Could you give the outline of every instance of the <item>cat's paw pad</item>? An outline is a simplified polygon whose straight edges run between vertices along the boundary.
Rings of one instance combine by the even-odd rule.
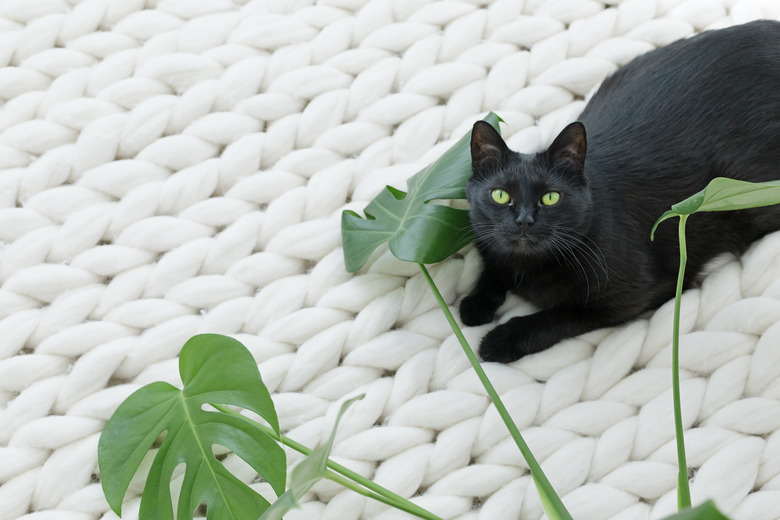
[[[493,320],[495,310],[492,305],[488,305],[480,296],[469,295],[463,299],[460,305],[460,316],[463,323],[468,326],[476,326],[486,324]]]

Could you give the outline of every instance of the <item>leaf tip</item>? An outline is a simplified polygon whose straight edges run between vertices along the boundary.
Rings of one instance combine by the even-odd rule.
[[[651,231],[651,241],[654,241],[655,233],[660,223],[666,220],[675,216],[679,216],[679,214],[671,210],[667,210],[654,224]]]

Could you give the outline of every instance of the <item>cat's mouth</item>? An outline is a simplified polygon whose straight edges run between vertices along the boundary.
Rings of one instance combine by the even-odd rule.
[[[539,239],[526,231],[520,231],[512,235],[511,239],[515,242],[525,242],[536,243]]]
[[[515,234],[511,239],[512,245],[516,251],[524,253],[532,251],[535,247],[536,243],[538,242],[538,238],[527,234]]]

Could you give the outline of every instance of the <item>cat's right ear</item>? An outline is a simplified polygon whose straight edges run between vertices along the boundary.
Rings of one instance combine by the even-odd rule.
[[[481,172],[498,167],[503,163],[509,151],[508,147],[498,132],[488,123],[484,121],[476,121],[472,129],[471,138],[471,147],[472,169],[473,173],[477,175]]]

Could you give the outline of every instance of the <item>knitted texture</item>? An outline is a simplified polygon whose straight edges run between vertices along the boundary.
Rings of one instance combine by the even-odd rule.
[[[284,432],[312,448],[327,437],[341,401],[360,392],[367,395],[347,413],[338,431],[333,458],[450,520],[540,519],[543,509],[524,462],[470,368],[416,265],[400,262],[381,249],[356,276],[345,273],[339,218],[344,208],[360,211],[386,183],[404,190],[406,178],[437,157],[490,109],[501,115],[509,147],[525,152],[542,149],[584,107],[584,97],[608,74],[637,55],[699,31],[766,17],[780,19],[777,0],[288,0],[2,0],[0,7],[0,519],[85,520],[113,517],[100,489],[96,447],[102,427],[121,401],[141,385],[158,380],[179,384],[176,356],[186,339],[202,331],[232,335],[249,347],[274,398]],[[576,338],[510,365],[485,364],[486,370],[574,519],[657,519],[675,510],[676,466],[670,384],[671,304],[646,319]],[[780,234],[756,243],[741,259],[722,258],[701,286],[682,297],[682,402],[694,503],[710,497],[736,520],[780,519]],[[410,517],[323,481],[287,519],[385,520]],[[452,308],[475,282],[481,265],[475,250],[469,248],[430,270]],[[137,518],[141,483],[135,479],[126,498],[124,518]],[[257,477],[230,454],[224,462],[249,483]],[[528,308],[514,297],[500,311],[505,318]],[[464,330],[473,346],[489,326]]]

